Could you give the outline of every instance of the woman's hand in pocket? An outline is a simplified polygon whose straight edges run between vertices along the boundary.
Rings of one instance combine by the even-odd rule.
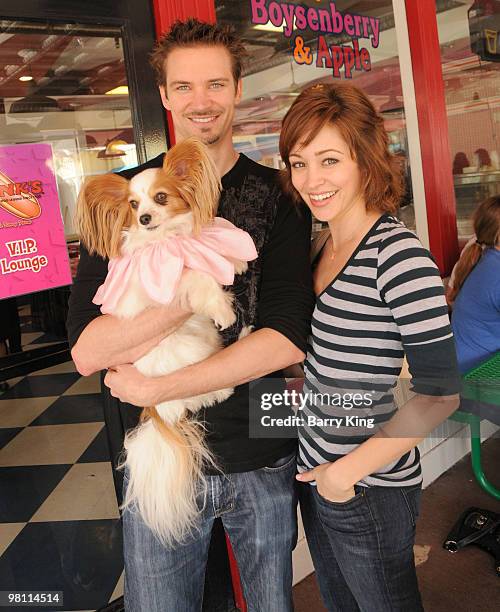
[[[295,477],[301,482],[309,482],[316,481],[318,492],[321,496],[329,501],[336,503],[343,503],[348,501],[355,496],[354,484],[346,485],[341,482],[341,480],[335,472],[334,463],[326,463],[316,467],[313,469],[298,475]]]

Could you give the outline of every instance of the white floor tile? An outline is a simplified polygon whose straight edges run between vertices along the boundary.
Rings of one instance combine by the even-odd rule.
[[[0,556],[6,551],[8,547],[17,536],[24,527],[26,523],[0,523]]]
[[[110,602],[124,595],[124,573],[123,571],[118,581],[116,586],[110,599]]]
[[[0,428],[7,428],[24,427],[28,425],[48,408],[59,396],[29,398],[11,399],[2,400],[2,396],[0,394]]]
[[[41,370],[35,372],[34,374],[38,375],[57,374],[62,373],[75,372],[76,370],[75,366],[73,361],[70,361],[60,364]]]
[[[113,519],[119,518],[111,467],[110,462],[91,463],[77,464],[72,467],[30,520],[30,522]]]
[[[97,372],[87,377],[82,377],[75,383],[65,391],[64,395],[71,395],[93,393],[101,393],[100,377],[100,373]]]
[[[0,451],[0,466],[52,465],[57,464],[71,464],[76,462],[104,425],[100,423],[87,423],[28,427],[23,430],[4,447]]]

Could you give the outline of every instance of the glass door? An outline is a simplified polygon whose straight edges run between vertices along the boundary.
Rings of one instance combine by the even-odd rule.
[[[80,255],[74,219],[77,194],[86,176],[124,169],[154,157],[167,148],[165,117],[147,57],[154,43],[154,26],[150,2],[143,0],[110,1],[48,0],[42,13],[36,0],[1,0],[0,19],[0,591],[21,591],[16,604],[31,603],[30,609],[96,610],[123,593],[123,570],[121,531],[103,417],[99,375],[81,378],[71,361],[65,330],[68,296]],[[39,244],[46,237],[55,257],[51,263]],[[50,210],[50,228],[44,233],[40,224]]]

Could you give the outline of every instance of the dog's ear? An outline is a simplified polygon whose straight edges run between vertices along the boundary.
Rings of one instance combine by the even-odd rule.
[[[108,174],[87,178],[78,197],[77,204],[76,221],[81,240],[90,253],[99,255],[104,258],[111,258],[119,255],[123,229],[130,226],[133,219],[132,212],[128,202],[129,182],[124,178],[115,174]]]
[[[194,219],[194,230],[196,234],[202,226],[208,224],[214,217],[217,210],[221,189],[220,178],[215,164],[208,153],[205,145],[197,138],[191,137],[176,145],[166,153],[163,165],[163,171],[169,176],[177,180],[177,187],[180,195],[187,203],[192,211]]]

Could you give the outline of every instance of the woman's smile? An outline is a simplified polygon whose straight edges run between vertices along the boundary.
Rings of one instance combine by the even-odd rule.
[[[335,197],[339,190],[334,190],[336,191],[331,191],[319,193],[310,193],[309,198],[313,206],[318,207],[322,207],[328,205]]]

